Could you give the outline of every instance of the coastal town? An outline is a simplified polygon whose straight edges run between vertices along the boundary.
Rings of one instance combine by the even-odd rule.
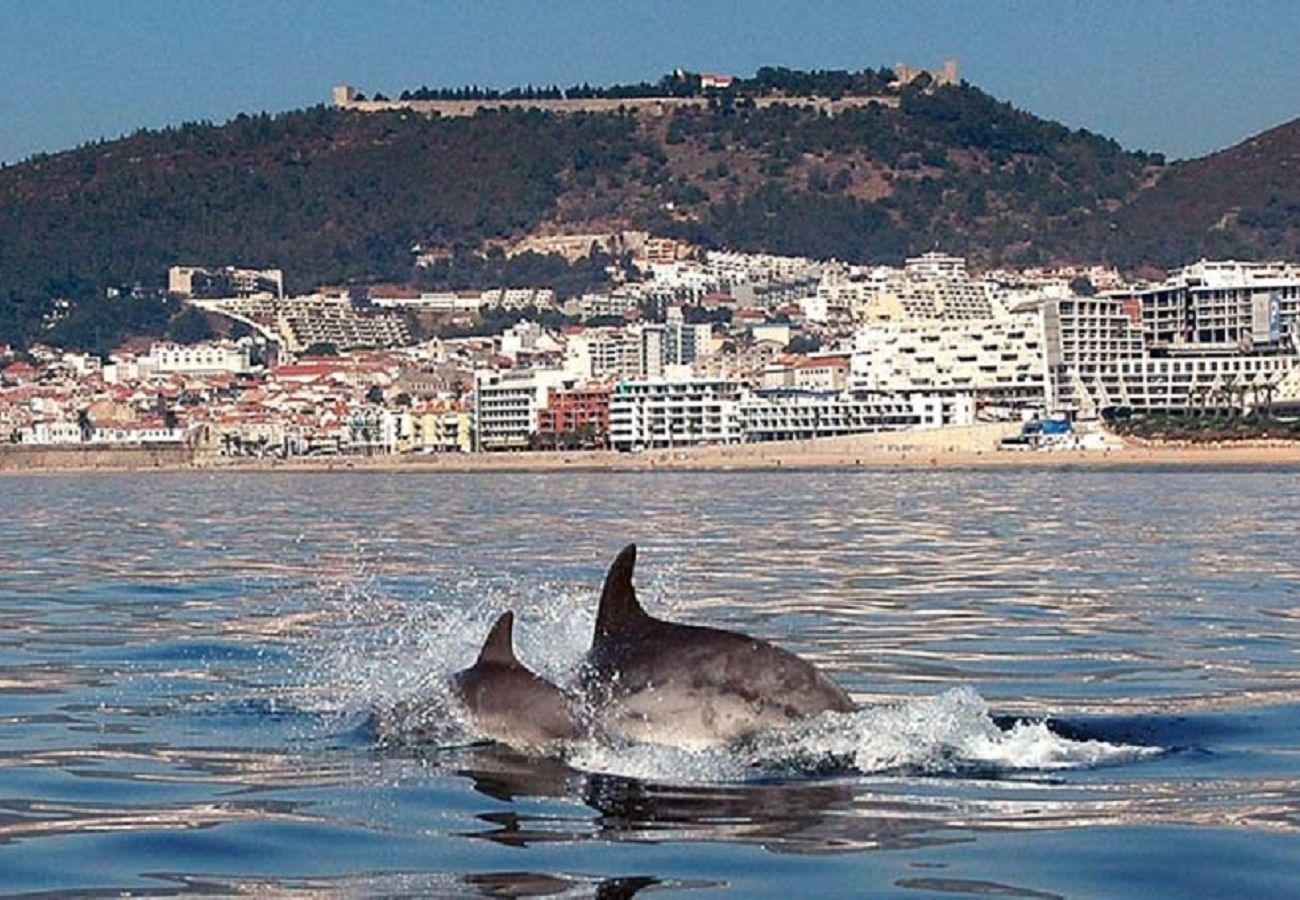
[[[36,344],[22,352],[0,345],[0,441],[14,447],[178,447],[198,457],[274,459],[516,453],[549,450],[600,450],[633,453],[707,445],[725,446],[1014,423],[1022,429],[1004,448],[1087,447],[1092,423],[1148,414],[1283,414],[1300,409],[1300,368],[1295,335],[1300,316],[1300,266],[1279,262],[1195,261],[1154,280],[1135,281],[1101,265],[973,272],[962,258],[934,251],[907,259],[901,267],[714,251],[640,232],[533,237],[523,250],[581,258],[594,247],[625,251],[631,270],[612,272],[609,291],[562,297],[549,285],[438,292],[384,284],[287,295],[282,271],[217,264],[177,265],[168,272],[167,292],[216,325],[225,337],[189,342],[135,342],[103,357]]]

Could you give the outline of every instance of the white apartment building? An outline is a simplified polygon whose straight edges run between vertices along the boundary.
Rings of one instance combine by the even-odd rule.
[[[709,325],[687,325],[679,319],[675,321],[670,320],[668,324],[640,323],[624,327],[590,328],[568,336],[565,348],[565,369],[586,379],[631,379],[662,376],[669,366],[690,365],[708,346],[711,330]]]
[[[987,319],[1000,315],[1005,307],[999,301],[997,289],[991,282],[970,278],[964,258],[935,253],[929,253],[906,260],[903,269],[880,267],[869,270],[833,271],[818,283],[813,310],[825,320],[847,318],[866,323],[893,322],[921,319]]]
[[[584,318],[610,317],[621,318],[628,312],[637,307],[639,300],[635,295],[625,293],[603,294],[588,293],[579,298],[576,305],[578,313]]]
[[[484,291],[481,296],[483,306],[495,307],[505,310],[522,310],[529,307],[540,309],[550,309],[556,306],[554,291],[548,288],[501,288]]]
[[[406,308],[434,313],[477,312],[483,305],[483,293],[478,291],[459,291],[418,292],[412,295],[394,292],[378,292],[371,291],[370,301],[373,305],[383,308]]]
[[[398,314],[359,311],[348,296],[313,294],[281,299],[265,297],[233,298],[195,301],[195,306],[243,321],[282,342],[289,351],[298,353],[316,343],[330,343],[340,350],[408,345],[412,341],[404,318]]]
[[[642,374],[642,347],[641,334],[626,328],[588,328],[579,333],[569,335],[566,340],[564,369],[571,373],[585,379],[634,378]]]
[[[151,347],[148,355],[140,359],[141,367],[159,373],[175,373],[191,375],[240,374],[251,370],[251,349],[248,343],[215,342],[190,345],[180,345],[168,343],[155,343]]]
[[[821,264],[806,257],[799,257],[719,251],[708,251],[705,257],[705,269],[733,284],[744,282],[795,281],[819,277]]]
[[[1140,312],[1142,327],[1151,348],[1177,348],[1189,345],[1235,346],[1240,349],[1278,346],[1288,333],[1295,333],[1300,315],[1300,265],[1278,262],[1201,261],[1173,271],[1161,284],[1108,292],[1106,296],[1128,302]]]
[[[564,350],[563,345],[539,324],[529,321],[520,321],[502,333],[499,339],[499,349],[500,353],[513,359],[522,355],[535,354],[556,354]]]
[[[945,423],[927,420],[924,416],[930,410],[918,394],[913,397],[897,395],[855,395],[850,393],[791,389],[747,391],[737,405],[738,428],[745,442],[797,440],[874,432]]]
[[[693,379],[673,380],[653,378],[619,382],[610,398],[610,444],[614,449],[628,451],[708,444],[739,443],[742,437],[737,416],[741,390],[739,382],[726,379]]]
[[[798,355],[781,357],[764,367],[759,377],[763,388],[795,388],[812,391],[841,392],[849,386],[850,356],[846,354],[816,354],[807,356]]]
[[[1247,409],[1269,400],[1273,392],[1300,367],[1300,358],[1293,352],[1250,354],[1231,347],[1184,346],[1181,353],[1166,347],[1149,348],[1143,334],[1144,311],[1135,308],[1130,298],[1096,297],[1047,301],[1042,306],[1050,408],[1089,417],[1116,406],[1149,411],[1182,411],[1192,409]]]
[[[968,279],[965,258],[952,256],[937,252],[927,252],[915,257],[906,258],[903,269],[907,275],[921,279]]]
[[[930,320],[865,325],[857,331],[851,361],[851,385],[855,392],[895,394],[915,392],[948,395],[971,395],[984,404],[1008,407],[1043,408],[1046,404],[1047,377],[1042,320],[1037,313],[1020,313],[999,318],[950,321]]]
[[[481,451],[512,450],[526,449],[538,428],[538,410],[545,406],[549,389],[571,386],[579,379],[562,369],[525,369],[500,371],[483,369],[475,372],[475,383],[473,412],[474,448]]]

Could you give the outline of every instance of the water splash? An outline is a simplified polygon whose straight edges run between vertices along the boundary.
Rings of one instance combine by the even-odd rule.
[[[901,773],[921,775],[1000,775],[1113,765],[1145,759],[1163,752],[1161,748],[1072,739],[1054,733],[1045,722],[1017,722],[1005,731],[992,719],[986,701],[971,687],[958,687],[930,697],[891,706],[865,708],[851,713],[828,713],[789,728],[764,733],[734,747],[695,751],[678,748],[637,744],[614,746],[592,743],[577,749],[570,761],[581,769],[650,780],[677,782],[725,782],[818,775]]]
[[[447,749],[483,740],[449,689],[448,677],[474,659],[494,617],[508,607],[520,615],[515,646],[530,667],[561,686],[573,687],[590,637],[594,605],[589,586],[488,579],[469,575],[414,603],[379,600],[373,585],[347,585],[335,599],[341,615],[312,661],[315,708],[354,723],[365,716],[380,744]],[[659,782],[721,783],[816,775],[899,773],[927,775],[966,774],[997,775],[1113,765],[1150,757],[1161,749],[1061,736],[1042,721],[1020,721],[1004,729],[993,720],[986,702],[972,687],[958,687],[924,698],[847,713],[829,713],[791,727],[758,735],[736,746],[698,750],[591,738],[563,750],[564,761],[582,770]],[[647,592],[651,598],[663,592],[662,582]]]

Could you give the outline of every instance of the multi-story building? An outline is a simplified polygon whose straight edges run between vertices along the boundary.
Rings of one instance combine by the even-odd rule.
[[[251,370],[251,351],[249,343],[215,342],[190,345],[163,343],[153,344],[148,355],[140,359],[140,363],[145,369],[160,373],[176,373],[192,375],[223,374],[239,374]]]
[[[539,410],[545,407],[549,390],[573,384],[576,379],[571,374],[559,369],[526,369],[501,371],[486,369],[475,372],[474,411],[475,449],[483,451],[527,449],[536,444],[539,427]]]
[[[473,448],[473,419],[469,410],[455,403],[434,404],[413,414],[414,422],[414,449],[425,453],[470,452]]]
[[[347,295],[315,294],[281,299],[265,297],[233,298],[194,301],[196,306],[250,324],[269,337],[281,341],[290,352],[298,353],[316,344],[330,344],[338,350],[400,346],[412,342],[405,320],[401,315],[359,310]]]
[[[1140,314],[1142,328],[1149,346],[1154,349],[1201,345],[1246,349],[1278,347],[1288,332],[1294,332],[1300,319],[1300,266],[1278,262],[1201,261],[1173,271],[1166,280],[1159,284],[1107,292],[1107,296],[1127,303]]]
[[[587,293],[576,300],[576,311],[584,318],[622,318],[630,311],[636,308],[640,301],[634,294],[617,292],[610,294]]]
[[[736,409],[740,398],[740,383],[729,379],[704,379],[672,380],[653,378],[618,382],[610,399],[610,446],[619,450],[637,450],[706,444],[738,443],[741,439]]]
[[[796,355],[779,358],[764,368],[761,374],[761,383],[764,388],[797,388],[806,390],[839,392],[848,388],[850,367],[850,356],[846,354],[820,354],[808,356]]]
[[[589,328],[568,336],[565,351],[565,368],[582,379],[624,378],[638,377],[641,373],[641,347],[640,336],[625,328]]]
[[[914,393],[973,396],[980,405],[1010,408],[1045,408],[1047,401],[1047,379],[1042,320],[1037,313],[1018,313],[999,318],[949,321],[929,320],[862,326],[855,335],[851,384],[856,392],[895,394]]]
[[[1291,348],[1281,347],[1278,352],[1251,354],[1234,345],[1181,344],[1149,346],[1144,338],[1145,310],[1137,309],[1129,297],[1104,297],[1047,300],[1041,307],[1048,379],[1048,408],[1088,417],[1119,407],[1148,411],[1183,411],[1199,409],[1246,409],[1266,402],[1286,378],[1294,376],[1300,361]]]
[[[608,446],[610,422],[610,405],[611,389],[604,385],[587,385],[568,388],[549,388],[545,406],[538,411],[538,443],[544,447],[581,446],[594,448]]]
[[[666,313],[664,353],[663,363],[667,365],[691,365],[697,357],[709,352],[712,338],[712,327],[706,323],[686,323],[681,306],[669,306]]]
[[[651,377],[663,375],[665,365],[675,364],[683,350],[682,330],[656,323],[639,323],[621,328],[605,328],[587,329],[569,336],[565,348],[565,368],[576,375],[588,379],[607,379]],[[693,342],[695,332],[686,332]],[[693,358],[694,343],[688,346]]]
[[[920,395],[909,397],[898,395],[857,395],[841,392],[795,389],[771,389],[746,392],[737,405],[737,426],[745,442],[800,440],[892,430],[929,424],[923,417],[924,406],[920,401]]]

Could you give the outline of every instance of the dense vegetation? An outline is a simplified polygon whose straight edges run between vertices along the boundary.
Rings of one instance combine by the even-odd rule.
[[[1169,167],[1160,156],[1125,151],[1112,140],[1032,116],[969,86],[901,88],[896,106],[874,105],[830,115],[796,104],[757,108],[752,94],[873,93],[892,73],[799,72],[767,68],[706,104],[662,117],[623,113],[555,115],[535,110],[485,111],[471,118],[432,118],[404,111],[366,114],[320,107],[276,116],[241,116],[224,125],[188,124],[0,167],[0,343],[52,339],[98,348],[127,333],[164,333],[177,313],[156,296],[172,264],[282,267],[292,292],[323,284],[393,282],[450,287],[543,283],[572,294],[601,284],[605,260],[569,266],[545,257],[508,260],[491,250],[538,231],[586,232],[636,227],[738,249],[893,263],[910,253],[942,247],[986,264],[1088,261],[1171,266],[1208,252],[1248,257],[1279,254],[1300,244],[1300,189],[1278,169],[1278,161],[1295,160],[1300,128],[1278,128],[1263,151],[1242,159],[1240,150]],[[424,270],[414,266],[416,249],[440,251],[446,260]],[[185,335],[199,332],[192,319],[178,326]]]
[[[696,97],[747,98],[771,96],[817,96],[830,97],[883,95],[894,90],[895,73],[891,68],[867,69],[857,72],[842,70],[801,71],[782,67],[761,67],[752,78],[735,78],[727,87],[705,86],[701,73],[678,71],[665,75],[657,81],[605,86],[595,86],[585,83],[562,88],[558,85],[517,87],[498,89],[473,85],[433,88],[426,86],[401,91],[397,98],[402,101],[502,100],[619,99],[665,97]],[[371,99],[385,101],[390,98],[378,92]]]
[[[1163,414],[1143,416],[1122,416],[1113,418],[1109,424],[1115,432],[1126,437],[1155,441],[1179,441],[1191,443],[1215,443],[1264,440],[1300,440],[1300,419],[1277,417],[1266,412],[1243,415],[1209,414]]]

